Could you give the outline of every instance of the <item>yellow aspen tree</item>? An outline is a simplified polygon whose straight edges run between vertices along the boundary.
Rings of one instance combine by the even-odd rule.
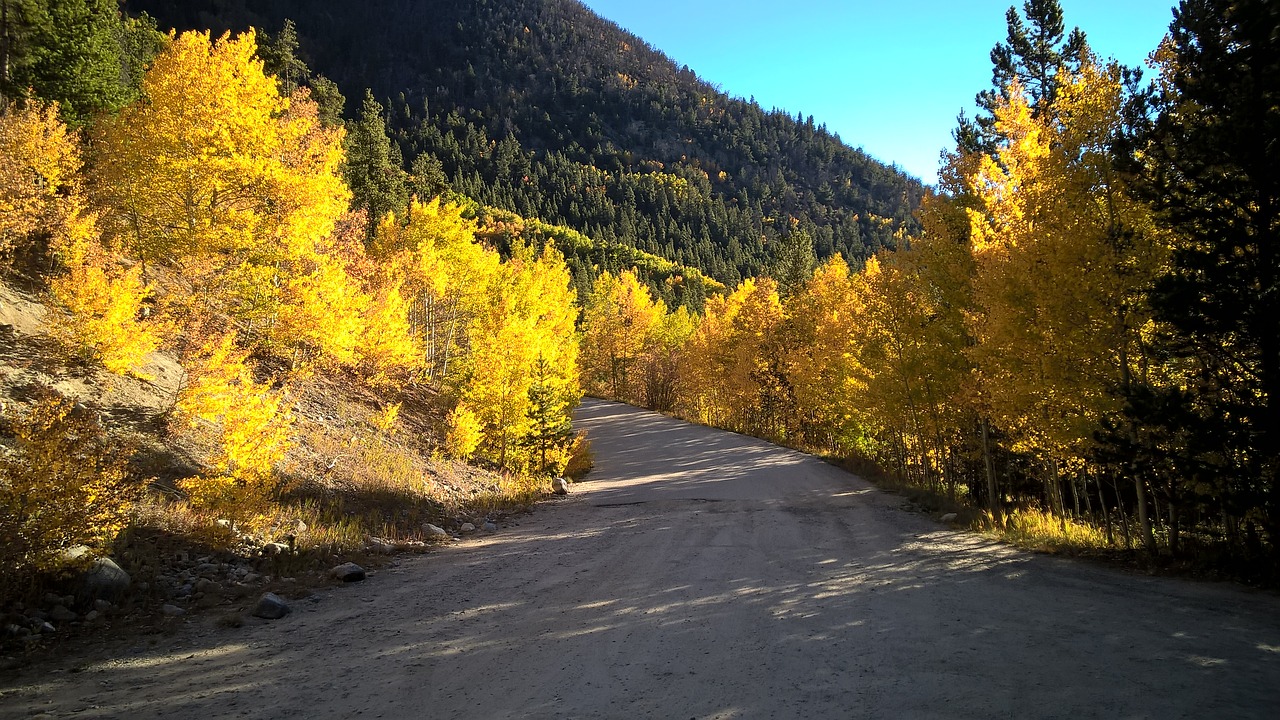
[[[725,348],[730,336],[730,323],[740,309],[744,296],[742,291],[745,283],[732,293],[707,299],[702,315],[688,341],[679,378],[681,392],[678,407],[681,415],[707,425],[723,427],[730,421],[730,412],[721,392],[725,362],[719,353]]]
[[[663,412],[673,412],[677,406],[682,390],[680,384],[681,368],[686,359],[685,348],[697,326],[698,319],[683,305],[673,311],[663,314],[654,325],[640,363],[643,372],[644,394],[644,406]]]
[[[704,317],[691,338],[682,382],[689,395],[685,400],[692,415],[702,422],[739,431],[777,437],[784,434],[787,419],[794,402],[786,383],[782,348],[777,338],[782,319],[782,310],[775,283],[769,278],[747,279],[728,297],[711,299],[707,303]]]
[[[60,120],[57,104],[44,105],[32,99],[22,107],[6,102],[0,109],[0,266],[6,265],[12,252],[26,243],[37,233],[57,235],[68,219],[77,216],[80,208],[79,175],[82,163],[77,139]]]
[[[321,126],[314,105],[301,94],[282,99],[274,80],[263,73],[253,33],[212,39],[208,33],[188,32],[175,37],[157,57],[143,79],[142,98],[100,124],[93,136],[94,173],[91,188],[106,238],[146,264],[164,264],[176,270],[214,310],[228,313],[254,329],[271,327],[284,299],[278,289],[316,266],[306,262],[342,215],[349,195],[339,176],[342,132]]]
[[[188,370],[189,378],[178,399],[176,415],[194,428],[210,429],[216,447],[210,474],[188,479],[182,485],[189,495],[193,506],[236,522],[253,521],[274,489],[276,465],[288,450],[292,422],[284,390],[272,390],[268,385],[256,382],[247,364],[248,352],[236,346],[236,334],[229,333],[210,342],[196,354],[196,360]]]
[[[1090,455],[1103,418],[1117,415],[1122,406],[1121,388],[1124,378],[1137,369],[1142,355],[1141,331],[1147,316],[1142,293],[1165,256],[1153,232],[1132,232],[1149,224],[1149,212],[1129,198],[1111,163],[1110,143],[1121,124],[1122,88],[1119,67],[1084,62],[1080,71],[1067,79],[1046,112],[1035,117],[1019,87],[996,109],[996,127],[1003,141],[995,158],[984,158],[969,182],[970,193],[981,202],[970,211],[975,263],[973,331],[977,341],[972,352],[982,396],[989,401],[994,419],[1014,440],[1014,448],[1040,457],[1046,465],[1046,498],[1061,513],[1064,501],[1056,477],[1069,464],[1078,464]]]
[[[858,329],[858,365],[861,375],[856,381],[862,390],[857,395],[860,421],[888,443],[899,472],[912,479],[929,483],[935,478],[929,450],[931,433],[925,406],[927,371],[922,362],[928,347],[919,331],[927,317],[927,309],[920,306],[912,279],[902,269],[895,254],[885,253],[870,259],[854,282],[854,296],[861,323]]]
[[[137,371],[148,355],[159,347],[166,332],[155,322],[141,322],[139,318],[152,288],[143,281],[141,266],[123,267],[116,254],[104,249],[93,239],[84,237],[87,228],[58,249],[66,272],[50,279],[50,295],[69,315],[54,317],[54,329],[58,335],[81,348],[109,371],[118,374]]]
[[[288,279],[281,289],[276,321],[271,326],[271,336],[287,347],[293,346],[295,363],[305,359],[317,359],[351,367],[357,362],[360,350],[367,337],[366,324],[370,318],[371,299],[365,294],[360,283],[348,275],[344,267],[336,258],[318,255],[307,262],[311,270],[298,273]]]
[[[855,343],[857,326],[862,320],[854,315],[855,306],[850,303],[853,291],[849,267],[839,255],[835,255],[816,269],[813,275],[794,296],[785,303],[786,329],[792,340],[789,350],[788,377],[794,391],[799,415],[801,440],[810,445],[833,451],[851,447],[857,432],[850,400],[858,388]]]
[[[0,581],[9,589],[30,581],[29,573],[57,569],[66,562],[65,552],[77,545],[86,544],[107,552],[121,530],[128,525],[132,506],[141,486],[127,471],[131,449],[106,436],[95,414],[77,410],[74,403],[41,386],[37,386],[34,404],[22,413],[0,409],[0,419],[13,435],[0,459],[0,538]]]
[[[0,111],[0,264],[5,262],[9,251],[42,234],[64,270],[50,279],[50,298],[70,315],[53,314],[54,330],[60,337],[102,363],[109,371],[120,374],[136,369],[161,340],[156,323],[139,323],[140,310],[151,289],[141,278],[141,269],[119,263],[119,253],[100,244],[95,215],[86,212],[80,174],[81,158],[77,139],[59,119],[57,106],[31,101],[22,108],[9,104]]]
[[[438,198],[426,203],[412,202],[404,222],[389,213],[379,224],[369,252],[388,269],[387,284],[394,284],[400,297],[408,303],[408,321],[424,355],[423,360],[429,379],[441,384],[450,375],[452,365],[463,359],[470,350],[467,340],[469,330],[491,299],[491,286],[499,275],[501,261],[498,253],[476,242],[476,223],[462,216],[462,207],[442,202]]]
[[[468,338],[471,348],[460,372],[459,389],[460,405],[470,408],[480,422],[484,438],[479,445],[478,454],[502,467],[515,470],[527,470],[531,458],[527,441],[533,428],[529,393],[537,366],[542,365],[540,381],[546,391],[564,398],[565,413],[581,398],[577,366],[578,343],[574,325],[577,315],[576,298],[562,257],[549,247],[538,257],[526,246],[518,244],[489,289],[489,303],[472,324]]]
[[[664,304],[653,299],[648,288],[641,284],[632,269],[615,276],[607,272],[597,279],[583,309],[581,364],[585,385],[591,393],[635,404],[643,404],[643,371],[640,364],[646,348],[651,344],[656,326],[666,314]]]

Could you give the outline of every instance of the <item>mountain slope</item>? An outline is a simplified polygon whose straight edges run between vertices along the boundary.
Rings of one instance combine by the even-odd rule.
[[[154,14],[164,26],[242,30],[250,25],[274,31],[289,17],[297,23],[302,53],[313,69],[333,79],[350,99],[369,87],[390,106],[390,125],[408,165],[486,204],[573,228],[599,240],[617,241],[694,266],[725,282],[758,273],[772,261],[772,240],[800,229],[812,234],[819,258],[838,252],[855,261],[892,242],[895,231],[915,228],[911,215],[924,191],[920,183],[846,145],[820,125],[724,95],[641,40],[571,0],[375,0],[359,3],[318,3],[299,0],[133,0],[127,8]]]

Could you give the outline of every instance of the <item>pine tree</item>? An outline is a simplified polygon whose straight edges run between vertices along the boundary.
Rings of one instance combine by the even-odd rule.
[[[347,138],[347,154],[344,175],[352,194],[352,209],[366,210],[369,221],[368,236],[372,238],[381,219],[389,212],[399,213],[407,204],[406,174],[396,159],[399,155],[398,148],[394,148],[387,134],[383,107],[374,97],[371,91],[366,90],[360,118],[350,126]]]
[[[1189,409],[1162,419],[1173,433],[1219,438],[1222,444],[1204,455],[1214,467],[1217,491],[1262,511],[1273,548],[1280,550],[1280,319],[1275,310],[1280,286],[1280,116],[1274,109],[1280,105],[1280,8],[1267,0],[1184,0],[1176,11],[1170,37],[1156,55],[1162,74],[1152,94],[1140,101],[1133,114],[1138,124],[1131,149],[1138,188],[1156,207],[1161,223],[1175,233],[1172,269],[1156,286],[1151,299],[1158,318],[1173,329],[1166,346],[1182,363],[1191,363]],[[1198,418],[1197,426],[1178,429],[1179,419]]]
[[[295,25],[292,20],[286,18],[279,33],[272,37],[264,35],[259,48],[259,56],[263,59],[265,72],[276,77],[282,95],[291,95],[295,89],[308,80],[310,71],[306,64],[297,54],[299,43]]]
[[[1038,113],[1040,106],[1052,101],[1057,91],[1059,71],[1079,68],[1079,61],[1088,51],[1087,39],[1078,27],[1066,35],[1063,12],[1058,0],[1025,0],[1023,6],[1024,19],[1013,6],[1006,12],[1007,42],[996,44],[990,55],[993,66],[992,88],[979,93],[975,99],[982,112],[973,122],[961,115],[955,137],[963,151],[993,154],[998,135],[994,113],[997,105],[1010,99],[1009,89],[1015,81],[1022,88],[1034,113]]]
[[[787,298],[799,292],[813,275],[817,262],[812,235],[807,230],[794,229],[780,241],[780,247],[770,273],[777,283],[780,296]]]
[[[539,354],[532,371],[532,382],[528,391],[529,406],[527,411],[530,427],[526,442],[533,453],[534,472],[556,474],[561,471],[568,457],[567,452],[573,438],[573,432],[568,399],[554,381],[554,374],[545,357]]]

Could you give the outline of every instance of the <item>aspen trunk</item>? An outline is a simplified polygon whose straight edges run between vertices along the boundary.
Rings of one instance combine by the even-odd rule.
[[[1137,499],[1138,518],[1143,540],[1144,546],[1148,553],[1154,554],[1156,550],[1154,535],[1147,502],[1146,484],[1139,475],[1135,473],[1134,480]]]
[[[984,417],[981,421],[981,431],[984,465],[985,470],[990,511],[994,521],[998,526],[1001,521],[1001,510],[997,490],[994,463],[990,448],[989,437],[989,420]]]

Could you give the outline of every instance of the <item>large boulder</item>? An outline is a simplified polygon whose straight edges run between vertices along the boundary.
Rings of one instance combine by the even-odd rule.
[[[256,605],[252,613],[256,617],[267,619],[278,619],[283,617],[291,612],[290,606],[281,598],[273,593],[267,592],[262,595]]]
[[[333,568],[331,572],[334,577],[343,582],[355,582],[364,580],[366,577],[366,571],[360,566],[354,563],[349,562]]]
[[[110,558],[102,557],[94,560],[87,569],[75,580],[75,595],[80,603],[88,605],[99,599],[117,603],[127,592],[131,584],[131,576]]]

